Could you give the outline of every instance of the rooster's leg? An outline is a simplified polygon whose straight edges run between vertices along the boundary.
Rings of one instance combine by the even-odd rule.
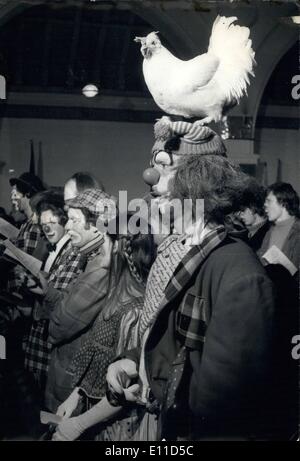
[[[202,126],[210,123],[214,121],[214,118],[210,116],[208,116],[204,118],[196,121],[195,120],[194,124]]]

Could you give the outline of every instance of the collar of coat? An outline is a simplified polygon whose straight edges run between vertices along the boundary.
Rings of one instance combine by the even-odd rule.
[[[161,311],[165,305],[175,298],[178,293],[181,292],[190,280],[192,276],[199,267],[200,264],[204,261],[214,248],[215,248],[227,237],[227,232],[224,226],[220,225],[208,232],[204,237],[201,243],[198,245],[191,246],[190,250],[184,257],[177,267],[172,277],[165,290],[164,296],[161,301],[159,310]]]

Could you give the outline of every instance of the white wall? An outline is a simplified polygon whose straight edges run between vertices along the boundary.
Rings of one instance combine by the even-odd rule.
[[[106,190],[116,195],[119,190],[128,190],[129,197],[136,197],[144,195],[148,189],[142,179],[142,172],[149,165],[150,153],[153,142],[153,125],[144,123],[127,123],[88,121],[78,121],[18,119],[9,118],[0,120],[0,159],[7,163],[0,175],[0,206],[8,206],[10,190],[8,179],[12,176],[8,172],[10,168],[15,170],[14,176],[28,170],[30,155],[30,138],[35,140],[35,157],[38,158],[38,141],[42,141],[43,149],[43,159],[44,181],[50,185],[63,185],[66,179],[77,171],[90,171],[104,183]]]
[[[299,195],[300,193],[300,134],[299,130],[275,129],[269,129],[266,128],[262,129],[256,130],[256,147],[255,151],[260,154],[261,161],[267,162],[267,168],[268,184],[271,184],[277,180],[277,175],[278,159],[281,160],[282,181],[291,183]]]

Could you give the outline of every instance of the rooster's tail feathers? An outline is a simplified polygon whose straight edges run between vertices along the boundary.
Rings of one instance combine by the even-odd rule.
[[[213,25],[209,45],[208,52],[213,54],[219,58],[220,62],[219,68],[212,80],[217,81],[222,87],[228,100],[235,98],[238,102],[243,95],[247,93],[247,85],[249,85],[249,75],[254,76],[253,68],[256,63],[254,58],[255,54],[252,48],[252,42],[249,38],[250,31],[248,27],[244,27],[233,24],[237,19],[236,17],[224,17],[218,16]]]

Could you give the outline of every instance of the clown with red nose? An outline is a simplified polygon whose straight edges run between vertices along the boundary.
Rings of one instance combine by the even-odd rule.
[[[152,149],[151,167],[146,169],[143,174],[143,178],[146,184],[150,185],[152,198],[156,203],[159,208],[161,215],[169,211],[169,203],[171,198],[172,182],[178,168],[189,155],[197,154],[198,155],[212,154],[226,156],[226,148],[222,140],[219,135],[207,126],[202,126],[196,123],[192,123],[185,121],[172,121],[169,116],[164,116],[155,123],[154,128],[155,142]],[[163,233],[166,234],[165,228]]]

